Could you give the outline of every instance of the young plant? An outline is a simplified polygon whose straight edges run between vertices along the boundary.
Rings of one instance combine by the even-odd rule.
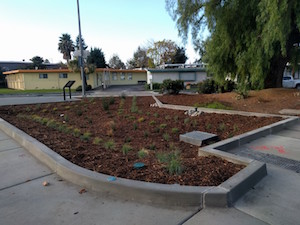
[[[130,145],[126,144],[125,143],[122,147],[122,152],[124,156],[125,154],[125,157],[128,153],[128,152],[132,150],[132,147]]]
[[[109,103],[107,99],[106,98],[102,98],[102,104],[103,110],[108,111],[109,111]]]
[[[138,158],[142,159],[146,157],[149,153],[148,150],[147,150],[143,148],[139,151],[138,151],[137,155],[138,153]]]
[[[190,121],[190,119],[189,118],[185,118],[184,120],[184,124],[188,124]]]
[[[112,150],[115,149],[115,144],[114,140],[110,140],[104,143],[104,148],[108,150]]]
[[[159,116],[159,115],[156,111],[154,114],[154,117],[158,118]]]
[[[131,138],[129,137],[125,137],[125,143],[127,143],[131,142]]]
[[[207,123],[206,126],[205,126],[207,131],[210,131],[212,127],[213,126],[209,123]]]
[[[163,135],[163,139],[168,142],[170,139],[170,135],[168,133],[164,133]]]
[[[146,120],[142,117],[141,116],[138,120],[139,123],[144,122]]]
[[[219,124],[219,128],[218,126],[219,131],[221,131],[221,132],[225,130],[226,126],[224,123]]]
[[[150,144],[149,149],[151,150],[155,150],[156,148],[156,147],[155,143],[151,143],[153,144]]]
[[[134,123],[133,125],[133,129],[136,130],[138,129],[138,127],[137,123]]]
[[[144,136],[146,139],[149,135],[149,131],[145,130],[147,131],[144,131]]]
[[[103,139],[96,137],[95,137],[93,141],[93,145],[94,144],[98,145],[103,142]]]
[[[137,113],[138,112],[138,108],[136,104],[137,104],[136,101],[136,96],[133,96],[131,110],[132,113]]]
[[[171,132],[172,130],[172,133],[176,134],[175,133],[177,134],[179,131],[179,129],[177,128],[172,128]]]
[[[110,97],[109,100],[109,105],[113,105],[115,102],[115,98],[114,97]]]
[[[155,125],[155,121],[153,120],[149,122],[150,123],[148,124],[152,126]]]
[[[160,124],[160,128],[163,129],[165,129],[167,126],[167,124]]]
[[[91,133],[89,132],[85,132],[81,137],[80,135],[80,139],[83,141],[88,142],[89,141],[91,137]]]
[[[76,137],[79,137],[81,135],[81,131],[77,128],[76,127],[73,131],[73,135]]]

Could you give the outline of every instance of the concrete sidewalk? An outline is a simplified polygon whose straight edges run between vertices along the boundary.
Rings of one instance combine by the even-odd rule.
[[[75,185],[63,180],[33,157],[24,149],[13,140],[1,131],[0,133],[0,224],[18,225],[25,224],[82,224],[121,225],[146,224],[180,224],[192,215],[194,211],[159,208],[152,206],[111,198],[99,193],[92,192],[88,190],[84,193],[80,194],[82,187]],[[44,181],[50,182],[50,186],[43,186]]]
[[[229,151],[231,153],[246,157],[253,158],[267,163],[268,175],[234,204],[234,207],[225,209],[215,208],[204,209],[198,213],[184,224],[187,225],[210,225],[229,224],[233,225],[248,224],[296,225],[300,222],[300,196],[299,192],[300,188],[300,121],[292,126],[271,135],[265,136]]]

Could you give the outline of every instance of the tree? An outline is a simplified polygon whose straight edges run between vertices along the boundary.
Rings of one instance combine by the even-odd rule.
[[[65,33],[64,35],[63,33],[61,37],[59,37],[58,49],[63,55],[63,59],[66,59],[67,61],[68,64],[71,57],[71,52],[73,52],[75,50],[73,42],[71,39],[71,36],[69,34]]]
[[[156,42],[150,43],[150,46],[148,47],[147,54],[149,58],[149,67],[155,67],[159,65],[164,64],[172,63],[172,61],[176,53],[178,47],[176,43],[170,40],[165,40],[164,38],[164,40]]]
[[[106,67],[106,63],[104,54],[100,48],[91,48],[90,53],[90,54],[87,59],[87,63],[89,64],[93,64],[98,68],[104,68]]]
[[[35,56],[31,59],[29,60],[32,61],[33,65],[32,68],[36,68],[43,69],[45,68],[45,65],[43,65],[44,61],[42,57],[38,56]]]
[[[125,65],[121,60],[117,54],[114,54],[110,60],[109,61],[109,67],[110,67],[114,69],[125,69],[126,67]]]
[[[281,87],[283,73],[287,63],[296,55],[295,50],[300,42],[300,2],[297,0],[284,0],[280,1],[260,0],[246,1],[242,0],[220,1],[188,0],[182,1],[166,0],[166,6],[173,19],[176,20],[179,33],[185,41],[191,28],[192,37],[195,46],[200,46],[202,38],[201,33],[207,26],[211,35],[204,41],[205,49],[205,55],[204,57],[208,64],[208,69],[219,79],[224,79],[229,76],[237,77],[240,84],[245,85],[249,84],[252,88],[275,87]]]
[[[187,57],[185,53],[185,48],[181,47],[177,47],[175,54],[172,59],[172,63],[177,64],[184,64],[188,58]]]
[[[147,53],[147,49],[139,46],[137,50],[134,53],[133,58],[127,61],[127,67],[130,68],[143,68],[148,67],[149,56],[148,58]]]
[[[76,50],[80,50],[80,48],[79,35],[76,37],[76,42],[75,46]],[[88,47],[85,43],[84,39],[82,38],[81,37],[82,45],[83,50],[86,50]]]

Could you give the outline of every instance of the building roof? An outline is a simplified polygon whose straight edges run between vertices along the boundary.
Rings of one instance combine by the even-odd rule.
[[[196,68],[175,68],[159,69],[146,69],[152,73],[155,72],[153,73],[157,73],[174,72],[206,72],[206,69],[204,68],[194,67]]]
[[[38,69],[36,70],[15,70],[4,72],[2,73],[5,75],[15,74],[22,73],[69,73],[74,72],[68,69]],[[102,68],[96,68],[95,72],[103,72],[105,71],[110,72],[114,72],[139,73],[143,72],[146,73],[146,70],[136,69],[137,70],[131,69],[120,69]]]

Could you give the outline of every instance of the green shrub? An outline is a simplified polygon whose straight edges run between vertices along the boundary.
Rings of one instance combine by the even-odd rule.
[[[155,125],[156,122],[153,120],[149,122],[149,126],[150,124],[151,126]]]
[[[217,86],[216,82],[212,79],[207,79],[203,81],[198,83],[198,92],[204,94],[208,94],[215,93],[217,90]]]
[[[185,118],[184,120],[184,124],[188,124],[190,121],[190,119],[189,118]]]
[[[167,90],[169,94],[177,94],[182,90],[184,89],[184,82],[181,80],[175,80],[167,79],[163,81],[162,88],[165,90]]]
[[[167,124],[160,124],[160,128],[163,129],[165,129],[167,126]]]
[[[73,135],[76,137],[79,137],[81,135],[81,131],[77,128],[76,127],[73,131]]]

